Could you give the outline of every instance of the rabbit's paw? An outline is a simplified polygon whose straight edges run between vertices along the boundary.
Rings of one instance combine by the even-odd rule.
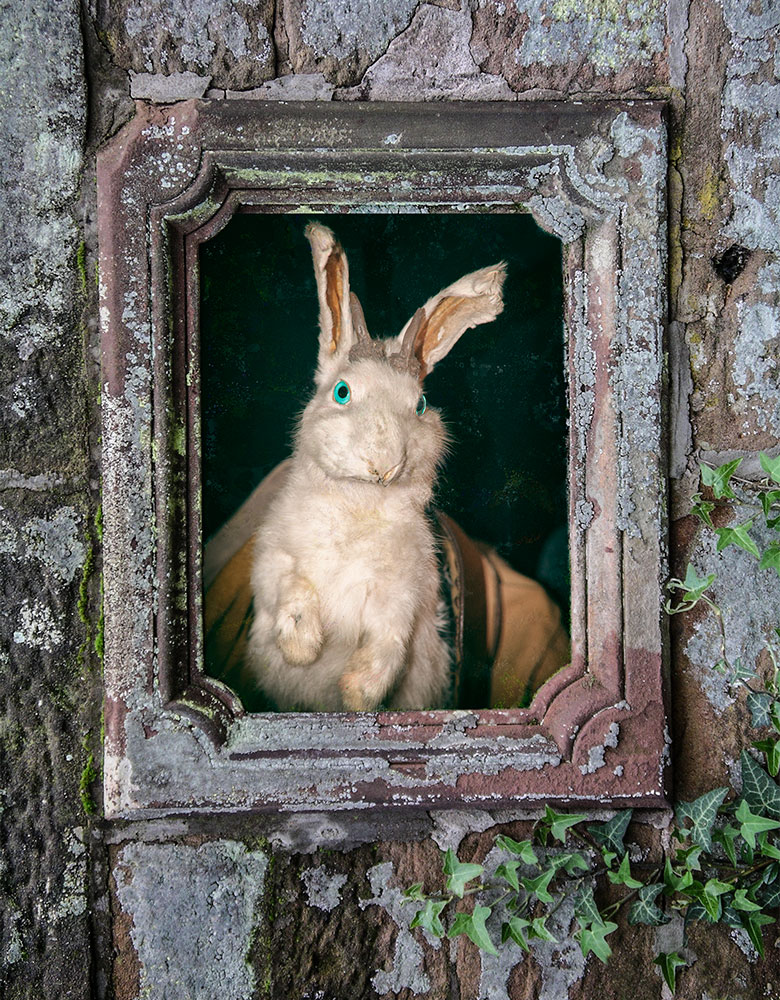
[[[323,634],[321,620],[317,606],[310,601],[287,604],[280,609],[276,621],[276,638],[277,644],[285,660],[293,666],[310,666],[318,657],[323,644]]]
[[[341,676],[339,683],[344,709],[348,711],[372,711],[379,705],[388,687],[387,672],[378,665],[367,649],[361,647],[350,658],[345,673]]]

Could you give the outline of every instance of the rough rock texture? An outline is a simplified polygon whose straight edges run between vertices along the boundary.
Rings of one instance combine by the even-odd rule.
[[[84,250],[80,200],[86,118],[86,93],[78,3],[6,4],[0,36],[0,134],[4,175],[3,212],[4,253],[0,268],[0,557],[0,982],[8,998],[51,996],[81,998],[92,996],[90,865],[92,846],[87,818],[80,801],[79,784],[90,750],[98,752],[100,695],[85,621],[97,613],[91,571],[94,544],[88,471],[90,463],[84,329],[80,315],[93,282]]]
[[[499,828],[519,838],[529,829],[522,817],[463,812],[432,815],[377,845],[365,844],[363,820],[170,821],[103,828],[87,813],[100,791],[88,754],[99,756],[100,530],[96,524],[98,396],[93,173],[95,151],[132,112],[131,91],[140,100],[169,102],[209,87],[216,98],[247,91],[266,99],[516,100],[651,96],[670,102],[670,357],[674,438],[670,550],[673,571],[680,574],[691,556],[699,569],[717,570],[734,653],[756,658],[756,632],[780,601],[776,582],[736,548],[718,556],[685,511],[695,486],[695,455],[776,449],[780,432],[780,10],[773,0],[613,0],[403,0],[277,0],[161,3],[156,0],[45,0],[4,5],[0,44],[0,117],[6,249],[0,268],[0,587],[0,991],[11,1000],[23,998],[181,998],[193,996],[341,1000],[347,997],[570,1000],[596,996],[653,999],[669,996],[650,960],[656,949],[683,947],[680,927],[639,933],[621,926],[609,966],[581,958],[568,936],[571,914],[563,906],[556,918],[562,944],[538,943],[527,959],[518,952],[483,958],[466,939],[442,945],[409,928],[413,908],[400,905],[400,887],[419,880],[434,889],[440,848],[452,847],[467,861],[495,864],[492,843]],[[743,699],[733,700],[708,669],[718,652],[711,622],[697,614],[671,623],[672,735],[677,797],[687,799],[736,777],[739,751],[752,736]],[[767,931],[768,957],[762,964],[741,935],[697,927],[689,936],[678,995],[693,1000],[723,996],[759,1000],[780,980],[780,954]],[[655,815],[630,833],[644,859],[660,859],[669,817]],[[742,501],[755,502],[748,483]]]

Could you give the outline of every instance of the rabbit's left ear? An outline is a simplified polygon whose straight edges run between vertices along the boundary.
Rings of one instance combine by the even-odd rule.
[[[496,318],[503,310],[502,288],[506,273],[506,264],[502,262],[466,275],[431,298],[404,327],[397,339],[401,345],[401,353],[415,357],[420,365],[420,378],[424,378],[451,349],[466,330]]]
[[[319,355],[320,363],[336,354],[347,353],[354,342],[354,336],[350,303],[349,273],[346,254],[330,229],[318,223],[307,224],[305,234],[311,245],[320,310],[319,315],[320,334],[319,343]]]

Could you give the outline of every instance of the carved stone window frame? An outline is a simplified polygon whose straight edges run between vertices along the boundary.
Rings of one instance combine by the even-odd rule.
[[[108,817],[123,818],[276,810],[532,806],[540,803],[659,807],[667,803],[666,644],[662,605],[666,566],[666,466],[663,418],[666,299],[666,135],[663,105],[653,102],[490,104],[272,103],[232,101],[188,101],[165,109],[138,104],[136,116],[98,156],[98,183],[103,390],[105,651],[105,804]],[[525,211],[562,240],[570,418],[569,463],[573,662],[543,686],[528,709],[357,714],[246,714],[234,693],[202,672],[198,281],[198,248],[240,211],[294,212]]]

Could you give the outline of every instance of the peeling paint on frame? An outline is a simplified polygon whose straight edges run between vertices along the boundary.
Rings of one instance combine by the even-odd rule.
[[[180,103],[173,112],[144,107],[100,158],[99,211],[104,359],[104,501],[106,532],[106,805],[108,816],[147,817],[202,811],[373,809],[377,806],[488,808],[541,801],[662,804],[666,799],[661,614],[665,510],[660,413],[665,273],[665,142],[662,109],[651,103],[580,107],[553,105],[362,106],[209,101]],[[579,585],[573,608],[574,664],[546,684],[530,709],[484,712],[246,715],[232,692],[200,671],[197,419],[187,392],[197,391],[197,244],[216,233],[239,210],[301,211],[397,211],[528,210],[568,244],[565,277],[571,398],[572,567]],[[636,711],[644,720],[643,747],[623,747],[622,721]],[[600,767],[604,746],[610,747],[609,767]]]

